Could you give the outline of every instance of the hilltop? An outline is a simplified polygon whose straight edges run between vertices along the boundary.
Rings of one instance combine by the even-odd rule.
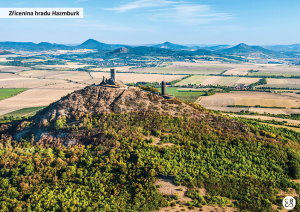
[[[231,48],[227,48],[219,50],[217,50],[218,53],[227,54],[240,54],[242,55],[256,53],[269,54],[273,54],[276,53],[270,50],[264,49],[263,47],[257,46],[249,46],[243,43],[241,43]]]
[[[84,115],[92,116],[98,114],[120,113],[145,112],[153,111],[178,117],[179,116],[187,116],[191,118],[198,118],[202,120],[208,112],[200,112],[188,105],[176,99],[168,100],[144,91],[136,87],[117,88],[94,86],[88,86],[83,89],[76,91],[62,98],[58,101],[53,103],[35,115],[30,122],[30,127],[24,127],[29,123],[27,122],[18,123],[18,126],[2,126],[3,129],[7,127],[6,131],[12,132],[13,138],[17,140],[23,139],[27,137],[34,138],[34,142],[38,142],[42,143],[49,140],[52,146],[53,141],[57,145],[63,144],[67,146],[70,142],[74,144],[78,142],[85,143],[79,140],[70,139],[75,135],[71,134],[62,133],[55,124],[62,122],[64,122],[70,126],[74,123],[78,123],[77,119],[86,116]],[[243,126],[233,121],[232,130],[243,130]],[[210,122],[218,119],[218,117],[210,113]],[[218,127],[227,128],[228,127],[220,123]]]
[[[175,44],[168,42],[164,42],[164,43],[151,46],[151,47],[158,48],[163,48],[177,50],[186,50],[190,49],[190,47],[181,45]]]
[[[3,211],[25,210],[40,211],[156,211],[163,207],[167,210],[177,211],[185,207],[191,210],[216,210],[222,206],[224,210],[269,211],[277,209],[282,205],[282,201],[288,190],[293,191],[298,198],[300,191],[300,184],[291,179],[300,179],[300,134],[293,131],[275,128],[252,121],[240,119],[235,120],[206,110],[196,104],[182,102],[177,99],[167,99],[141,89],[153,90],[147,87],[135,88],[137,87],[88,86],[64,97],[48,106],[29,119],[15,121],[0,125],[0,206]],[[299,210],[298,203],[295,210]]]

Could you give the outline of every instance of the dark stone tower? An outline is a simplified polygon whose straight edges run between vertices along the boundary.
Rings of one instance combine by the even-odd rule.
[[[110,68],[111,78],[113,81],[114,83],[116,80],[116,73],[115,69],[111,69]]]
[[[162,96],[163,96],[167,95],[166,90],[166,82],[164,81],[162,81]]]

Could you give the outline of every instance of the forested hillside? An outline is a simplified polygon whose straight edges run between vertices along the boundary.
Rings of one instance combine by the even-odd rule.
[[[207,111],[195,104],[186,104],[179,101],[157,99],[154,95],[147,93],[148,101],[155,105],[149,108],[139,108],[134,106],[131,111],[85,112],[68,112],[66,116],[61,115],[49,120],[47,124],[35,124],[37,117],[43,118],[48,117],[46,112],[64,108],[74,96],[91,91],[87,89],[65,97],[61,101],[46,108],[34,117],[29,119],[0,125],[0,211],[154,211],[172,204],[179,204],[177,195],[163,196],[154,184],[160,176],[171,176],[177,185],[187,185],[189,189],[186,195],[194,199],[185,206],[194,209],[209,204],[229,204],[223,197],[232,200],[231,206],[246,211],[271,211],[273,206],[282,206],[282,199],[278,195],[280,190],[287,191],[288,187],[300,192],[300,184],[290,180],[300,178],[300,134],[292,131],[278,129],[257,123],[244,120],[233,120]],[[80,142],[75,145],[66,144],[62,141],[54,143],[43,138],[38,143],[31,132],[32,128],[51,134],[67,134]],[[26,132],[18,142],[14,137],[14,132],[10,128],[18,125],[20,131]],[[123,103],[129,107],[133,103],[124,97],[114,103],[121,108]],[[205,187],[207,191],[208,196],[201,196],[196,189]],[[156,139],[171,145],[159,146],[151,144]],[[172,112],[176,107],[189,108],[190,110],[181,110],[177,114]]]

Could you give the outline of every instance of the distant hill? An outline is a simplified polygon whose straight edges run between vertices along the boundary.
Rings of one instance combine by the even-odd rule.
[[[62,50],[83,49],[88,49],[107,50],[111,50],[116,49],[122,47],[126,47],[126,45],[116,44],[108,44],[102,43],[93,39],[88,39],[88,40],[79,45],[73,46],[69,46],[61,44],[42,42],[38,44],[36,44],[32,42],[0,42],[0,50],[10,50],[12,49],[17,50],[32,51],[36,51],[57,50]]]
[[[170,49],[158,48],[142,46],[138,46],[140,47],[133,47],[135,48],[129,47],[122,47],[111,52],[108,54],[125,54],[145,56],[146,54],[147,56],[154,55],[164,55],[175,54],[176,51]]]
[[[32,42],[0,42],[0,49],[4,49],[8,50],[12,49],[17,50],[32,51],[36,51],[55,50],[69,50],[73,48],[73,47],[66,46],[61,44],[53,44],[45,42],[44,42],[37,44],[36,44]]]
[[[110,52],[110,54],[114,54],[127,53],[131,50],[125,47],[120,47],[122,48],[117,49],[112,52]]]
[[[158,48],[163,48],[177,50],[190,49],[190,47],[181,45],[175,44],[168,42],[164,42],[163,44],[159,44],[151,46],[151,47]]]
[[[230,48],[232,46],[228,45],[218,45],[214,46],[205,46],[201,48],[209,50],[214,51],[224,49]]]
[[[195,51],[185,50],[176,50],[164,48],[150,47],[142,46],[138,46],[140,47],[133,47],[135,48],[129,47],[123,47],[113,51],[109,53],[110,55],[113,54],[118,54],[120,57],[120,54],[133,55],[145,56],[149,56],[153,55],[153,56],[157,55],[168,56],[184,56],[205,55],[209,55],[216,54],[212,52],[212,51],[204,49],[199,49]]]
[[[102,43],[93,39],[88,39],[88,40],[81,44],[75,47],[78,48],[94,49],[103,50],[109,50],[116,49],[122,47],[126,47],[126,45],[116,44],[108,44]]]
[[[266,49],[273,50],[271,51],[286,52],[284,51],[291,52],[300,52],[300,44],[294,44],[290,45],[280,45],[266,46],[262,46]]]
[[[0,50],[0,55],[4,55],[13,54],[15,53],[11,53],[10,51],[3,50],[5,51]]]
[[[262,47],[258,46],[249,46],[243,43],[239,44],[238,45],[231,48],[222,49],[215,52],[217,52],[223,54],[229,54],[234,55],[232,54],[245,55],[255,53],[270,54],[274,54],[274,52],[270,50],[268,50]]]

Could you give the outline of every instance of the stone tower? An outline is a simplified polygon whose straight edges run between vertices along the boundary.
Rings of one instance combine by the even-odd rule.
[[[116,82],[116,70],[114,69],[110,69],[111,77],[110,78],[114,81],[112,82]]]
[[[162,81],[162,96],[163,96],[167,95],[166,90],[166,82],[164,81]]]

